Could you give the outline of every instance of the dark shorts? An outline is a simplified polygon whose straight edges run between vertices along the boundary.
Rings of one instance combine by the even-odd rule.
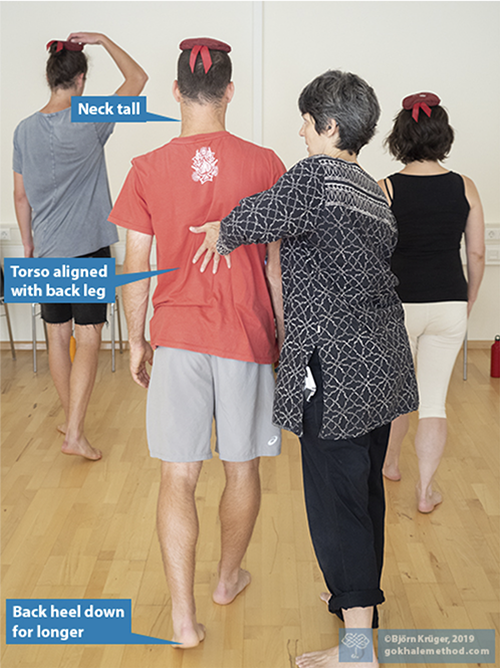
[[[61,324],[70,321],[74,319],[76,325],[95,325],[104,323],[107,319],[107,304],[91,303],[43,303],[41,306],[42,319],[47,323],[54,324]],[[79,257],[80,258],[107,258],[111,257],[109,246]]]

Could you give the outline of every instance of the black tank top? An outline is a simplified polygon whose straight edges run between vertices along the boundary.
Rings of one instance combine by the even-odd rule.
[[[463,178],[458,173],[448,172],[443,174],[428,176],[407,175],[398,173],[388,177],[393,187],[393,194],[391,207],[398,224],[398,242],[392,258],[392,270],[400,281],[397,290],[402,302],[415,303],[446,301],[467,301],[467,285],[460,256],[460,243],[465,227],[470,207],[466,198]]]

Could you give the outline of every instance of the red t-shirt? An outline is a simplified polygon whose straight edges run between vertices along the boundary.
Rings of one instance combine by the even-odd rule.
[[[114,224],[157,237],[157,269],[179,268],[158,277],[158,285],[153,297],[154,313],[150,326],[152,344],[206,353],[221,357],[267,364],[277,360],[274,317],[264,272],[266,245],[242,246],[231,253],[231,269],[221,260],[217,273],[213,276],[210,265],[202,275],[200,271],[201,260],[193,266],[192,259],[204,237],[190,232],[188,228],[224,218],[243,198],[270,188],[286,170],[274,152],[245,141],[224,131],[174,139],[164,146],[132,161],[132,167],[109,218]]]

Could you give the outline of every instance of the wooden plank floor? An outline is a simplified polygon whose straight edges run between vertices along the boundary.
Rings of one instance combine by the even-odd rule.
[[[7,352],[2,353],[2,612],[6,598],[131,598],[133,609],[133,632],[165,638],[172,636],[169,602],[155,530],[155,509],[159,483],[159,462],[148,457],[144,427],[145,392],[129,379],[127,354],[118,357],[116,374],[110,371],[110,351],[102,351],[97,382],[88,414],[87,436],[105,453],[102,462],[93,463],[59,454],[62,438],[55,428],[63,418],[48,370],[46,353],[39,353],[39,372],[33,375],[30,352],[21,351],[14,363]],[[253,573],[253,583],[230,607],[217,607],[211,600],[219,554],[217,507],[223,483],[222,467],[216,458],[205,464],[197,491],[201,527],[196,583],[199,618],[208,628],[207,638],[197,649],[184,651],[155,645],[119,646],[3,646],[2,668],[292,668],[296,654],[335,645],[338,625],[318,597],[324,586],[311,548],[303,504],[299,451],[297,438],[285,432],[283,453],[278,459],[262,459],[263,506],[244,565]],[[445,501],[431,516],[417,514],[414,493],[417,471],[412,443],[416,422],[412,415],[410,434],[404,445],[401,483],[387,482],[387,546],[383,585],[388,600],[381,608],[381,627],[405,629],[499,629],[499,380],[489,378],[489,351],[470,350],[468,382],[461,379],[461,359],[456,364],[449,396],[449,441],[438,479]]]

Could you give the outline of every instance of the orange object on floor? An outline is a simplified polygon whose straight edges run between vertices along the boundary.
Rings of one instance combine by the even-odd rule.
[[[71,336],[70,343],[70,358],[72,363],[74,360],[75,355],[76,351],[76,340],[74,336]]]

